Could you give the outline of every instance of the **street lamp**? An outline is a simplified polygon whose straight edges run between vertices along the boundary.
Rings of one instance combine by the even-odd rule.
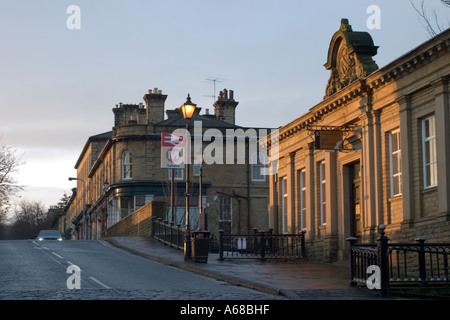
[[[103,193],[104,191],[103,200],[102,212],[100,224],[100,236],[106,229],[108,218],[108,191],[110,187],[110,185],[107,178],[103,184]],[[97,221],[97,230],[99,230],[98,223]]]
[[[85,240],[88,240],[89,233],[88,228],[88,218],[86,212],[85,193],[85,183],[83,179],[79,178],[77,178],[69,177],[68,180],[70,181],[77,180],[82,181],[83,187],[83,214],[85,226]]]
[[[189,209],[190,205],[189,200],[189,171],[190,149],[188,143],[190,143],[190,139],[191,138],[187,139],[189,132],[189,122],[193,115],[196,108],[196,104],[193,104],[191,100],[189,93],[186,101],[181,107],[182,112],[185,120],[186,128],[186,140],[185,159],[185,163],[186,179],[185,177],[186,184],[185,188],[186,206],[186,216],[185,237],[184,256],[184,260],[191,260],[191,245],[190,230],[190,226],[189,217],[190,219]]]
[[[188,94],[186,102],[181,106],[181,111],[182,109],[183,116],[186,120],[186,129],[188,129],[189,121],[192,118],[196,108],[196,104],[192,103],[191,100],[190,95]]]

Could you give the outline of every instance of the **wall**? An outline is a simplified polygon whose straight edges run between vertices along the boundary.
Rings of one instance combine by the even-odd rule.
[[[163,218],[165,217],[165,209],[166,203],[153,201],[147,204],[109,228],[103,233],[102,237],[133,236],[152,236],[152,217]]]

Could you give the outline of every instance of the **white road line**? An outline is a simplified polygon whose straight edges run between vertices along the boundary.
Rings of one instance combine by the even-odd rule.
[[[110,243],[104,240],[99,240],[99,244],[100,243],[105,246],[110,248],[114,248]]]
[[[106,289],[110,289],[112,288],[106,285],[100,281],[93,277],[89,277],[90,279],[100,285]]]
[[[67,260],[66,262],[70,265],[71,265],[78,266],[73,263]],[[80,270],[81,271],[82,271],[81,267]]]
[[[61,259],[63,259],[63,257],[58,254],[54,252],[51,253]]]

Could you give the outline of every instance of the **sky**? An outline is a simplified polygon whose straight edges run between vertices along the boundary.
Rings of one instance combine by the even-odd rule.
[[[149,89],[157,88],[167,95],[166,109],[174,109],[183,104],[188,94],[199,107],[212,109],[214,98],[223,89],[233,90],[239,104],[236,110],[236,124],[250,127],[280,127],[299,117],[323,99],[329,74],[324,65],[332,36],[339,29],[341,18],[347,18],[354,31],[368,31],[379,49],[374,59],[380,68],[429,39],[409,0],[332,0],[312,1],[290,0],[161,0],[0,0],[0,142],[16,150],[24,162],[15,178],[26,189],[19,195],[24,199],[41,202],[47,206],[56,204],[66,192],[69,196],[76,185],[67,178],[76,175],[75,164],[89,136],[111,131],[113,124],[112,108],[119,103],[140,103]],[[425,6],[431,16],[431,10],[435,10],[444,28],[448,27],[450,12],[439,0],[425,0]],[[379,15],[367,9],[377,5]],[[217,79],[215,92],[212,79]],[[73,11],[72,4],[79,10]]]

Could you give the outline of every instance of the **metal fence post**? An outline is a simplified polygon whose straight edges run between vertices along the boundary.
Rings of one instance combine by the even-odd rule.
[[[253,245],[253,253],[256,257],[258,253],[258,240],[257,233],[258,235],[258,230],[257,228],[253,228],[254,237],[252,237]]]
[[[268,229],[267,234],[269,236],[268,243],[268,251],[269,253],[273,253],[273,239],[272,235],[273,233],[273,229]]]
[[[355,277],[355,258],[353,252],[353,247],[355,244],[357,240],[357,238],[355,237],[349,237],[345,240],[349,241],[350,245],[350,286],[357,286],[356,281],[354,281]]]
[[[419,244],[419,250],[418,254],[419,264],[419,274],[422,286],[426,286],[427,285],[426,274],[426,270],[425,255],[424,242],[427,240],[423,237],[416,237],[415,239]]]
[[[181,228],[181,224],[177,224],[176,226],[177,236],[177,247],[180,248],[183,246],[184,238],[184,229]]]
[[[156,219],[153,215],[151,220],[152,222],[151,234],[154,238],[155,236],[155,221]]]
[[[305,235],[306,231],[305,230],[301,230],[303,231],[300,231],[301,235],[301,256],[302,258],[306,258],[306,252]]]
[[[168,236],[168,220],[163,220],[164,228],[164,243],[167,244],[168,240],[167,242]],[[170,246],[170,243],[169,244]]]
[[[383,297],[387,297],[389,293],[389,277],[388,252],[388,239],[385,235],[385,225],[380,223],[379,227],[380,237],[379,236],[378,257],[379,265],[381,273],[381,294]]]
[[[264,260],[265,258],[265,253],[266,247],[264,234],[266,233],[264,232],[260,232],[260,251],[261,259]]]
[[[162,234],[161,230],[162,224],[162,218],[158,218],[157,221],[158,219],[158,236],[160,240],[161,238],[161,234]]]
[[[175,244],[174,237],[174,222],[170,221],[169,220],[170,232],[170,241],[171,245],[174,245]]]
[[[219,230],[219,260],[224,260],[223,255],[223,242],[224,234],[224,230]]]

